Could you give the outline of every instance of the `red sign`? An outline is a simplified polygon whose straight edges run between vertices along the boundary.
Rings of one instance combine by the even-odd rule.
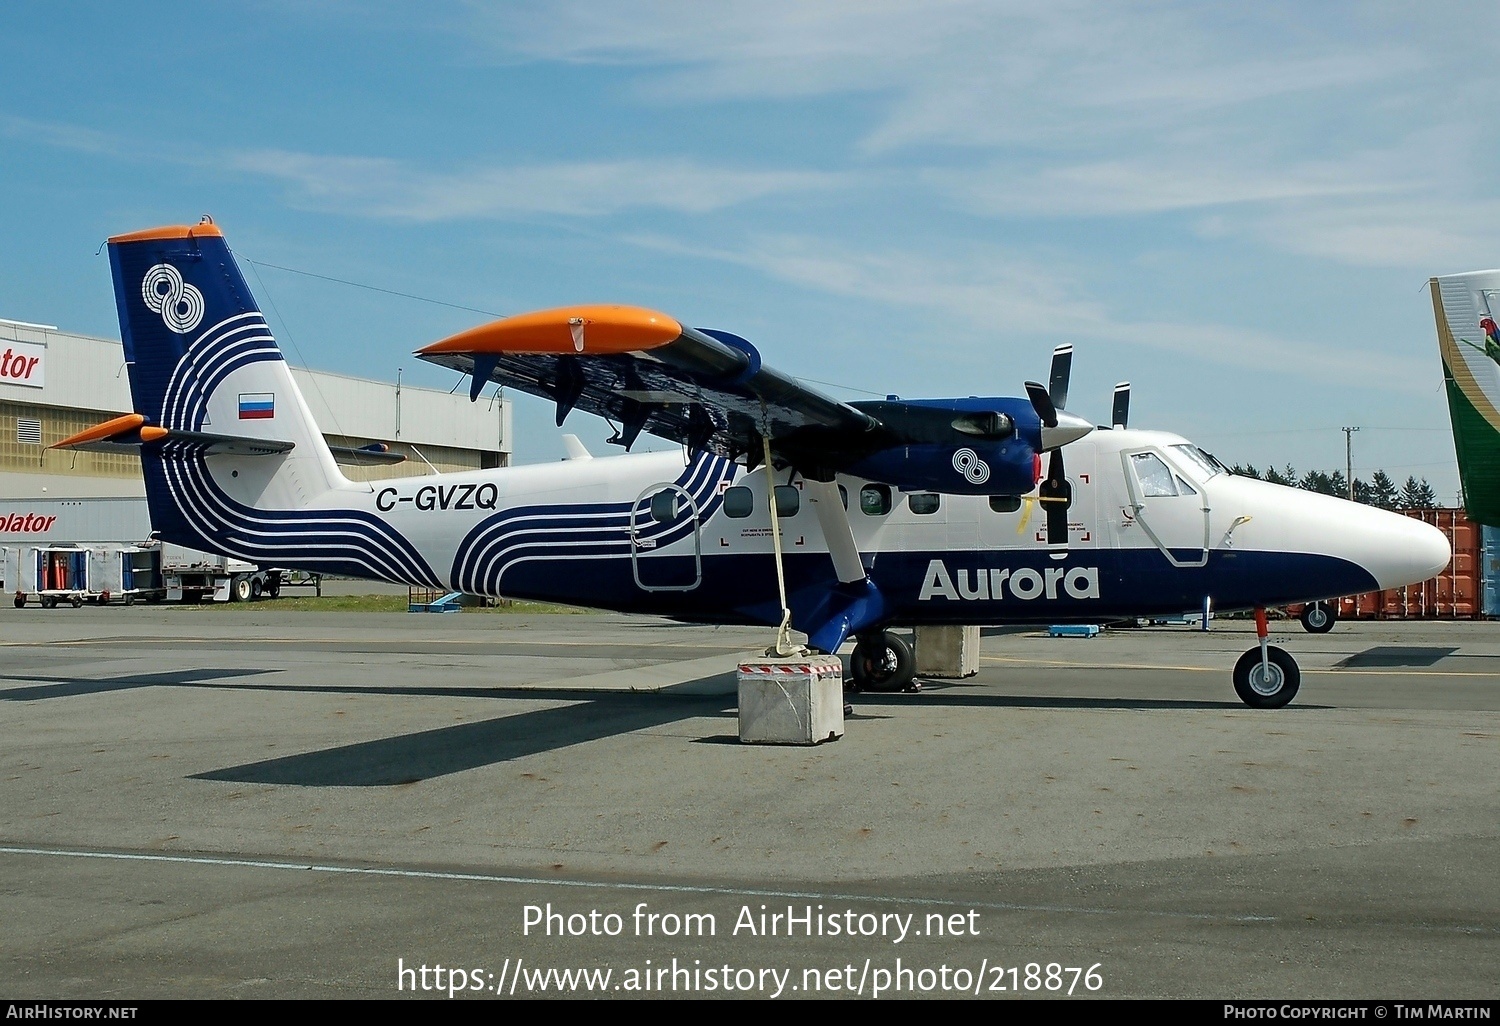
[[[51,529],[57,519],[56,515],[44,515],[31,513],[21,514],[0,514],[0,533],[43,533]]]
[[[32,387],[43,387],[46,346],[20,342],[7,342],[4,350],[0,352],[0,384],[18,385]]]

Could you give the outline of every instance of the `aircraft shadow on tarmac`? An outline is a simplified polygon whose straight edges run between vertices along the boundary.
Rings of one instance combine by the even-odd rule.
[[[32,701],[88,695],[155,686],[197,686],[208,685],[217,680],[284,672],[280,670],[260,668],[213,668],[207,669],[168,671],[93,679],[46,677],[35,675],[0,675],[0,681],[13,680],[33,682],[44,681],[29,687],[0,689],[0,701]]]
[[[587,693],[557,689],[495,688],[491,689],[323,688],[313,686],[245,685],[258,690],[443,695],[565,701],[568,705],[236,766],[196,775],[196,779],[308,786],[389,786],[410,783],[693,718],[733,716],[737,698],[732,695],[694,695],[647,693]],[[920,695],[860,695],[852,698],[857,710],[909,704],[913,702],[967,708],[1150,709],[1240,709],[1238,702],[1025,697],[931,693]],[[698,740],[702,743],[738,743],[736,735],[714,735]]]
[[[565,702],[569,704],[235,766],[194,775],[194,779],[304,786],[388,786],[401,785],[694,718],[732,717],[738,700],[734,694],[683,694],[699,681],[690,681],[662,693],[622,692],[586,692],[557,688],[378,687],[237,683],[226,679],[284,672],[280,670],[215,668],[120,676],[92,680],[0,675],[0,680],[47,681],[30,687],[0,689],[0,700],[27,701],[102,693],[144,687],[167,686],[267,692],[481,698]],[[919,694],[862,693],[851,698],[856,712],[917,704],[953,708],[994,709],[1021,708],[1053,709],[1212,710],[1243,708],[1236,702],[1155,699],[1012,696],[976,692],[971,685],[938,684]],[[737,736],[714,734],[702,743],[737,743]],[[890,718],[866,712],[862,718]]]

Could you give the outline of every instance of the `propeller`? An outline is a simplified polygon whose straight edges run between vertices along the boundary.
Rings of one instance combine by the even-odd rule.
[[[1117,384],[1114,391],[1113,409],[1111,425],[1115,429],[1123,429],[1127,428],[1130,397],[1130,385],[1128,381]]]
[[[1054,349],[1048,388],[1036,382],[1027,382],[1024,387],[1040,421],[1042,449],[1051,453],[1045,478],[1038,486],[1038,496],[1045,510],[1047,542],[1054,558],[1065,558],[1068,544],[1068,519],[1073,490],[1067,479],[1062,447],[1093,430],[1093,426],[1081,418],[1064,412],[1068,396],[1073,350],[1071,343]]]
[[[1043,451],[1055,450],[1093,430],[1093,425],[1079,417],[1063,412],[1067,401],[1073,351],[1072,344],[1065,344],[1054,349],[1048,388],[1036,382],[1025,382],[1027,394],[1042,425],[1041,438]]]

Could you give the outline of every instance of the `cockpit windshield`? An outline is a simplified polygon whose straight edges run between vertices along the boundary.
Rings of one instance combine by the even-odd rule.
[[[1173,454],[1181,458],[1186,470],[1199,481],[1204,481],[1227,471],[1212,455],[1192,444],[1178,444],[1171,447]]]

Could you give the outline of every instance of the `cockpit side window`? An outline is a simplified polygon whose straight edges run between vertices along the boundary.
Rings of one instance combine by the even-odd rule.
[[[1173,474],[1163,461],[1152,452],[1131,453],[1130,459],[1137,479],[1140,484],[1143,497],[1176,496],[1178,493],[1173,480]]]

